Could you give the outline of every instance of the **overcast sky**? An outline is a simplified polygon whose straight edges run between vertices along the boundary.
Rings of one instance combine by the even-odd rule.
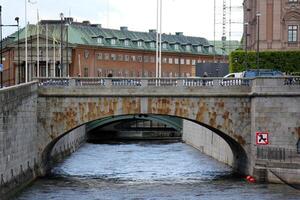
[[[121,26],[127,26],[129,30],[140,31],[147,31],[150,29],[156,29],[156,0],[66,0],[29,0],[35,4],[28,3],[28,21],[31,23],[37,23],[37,8],[39,12],[40,19],[59,19],[59,13],[63,12],[65,16],[72,16],[75,21],[89,20],[93,23],[98,23],[105,27],[117,29]],[[214,35],[214,0],[163,0],[163,18],[162,28],[164,33],[184,32],[184,35],[204,37],[213,41]],[[25,0],[0,0],[0,5],[2,5],[2,20],[3,24],[14,24],[16,15],[20,17],[20,23],[23,28],[25,24]],[[243,19],[242,4],[243,0],[231,0],[232,9],[231,14],[231,21],[233,22],[231,26],[231,39],[240,40],[243,31],[242,20]],[[217,4],[216,21],[216,40],[220,40],[222,35],[222,6],[223,0],[216,0]],[[17,30],[13,27],[3,27],[3,37]],[[227,18],[229,22],[229,10],[230,0],[227,0],[228,7],[227,10]],[[229,31],[230,27],[228,23],[226,27],[227,37],[229,39]]]

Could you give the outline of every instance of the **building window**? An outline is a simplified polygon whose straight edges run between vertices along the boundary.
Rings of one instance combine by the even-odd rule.
[[[192,65],[196,65],[196,60],[193,59],[192,61]]]
[[[142,56],[138,56],[137,58],[138,62],[142,62],[143,61]]]
[[[190,59],[186,59],[186,65],[190,65]]]
[[[289,3],[297,3],[299,1],[297,0],[288,0]]]
[[[103,54],[101,53],[96,53],[97,60],[102,60],[103,58]]]
[[[134,56],[131,56],[131,61],[135,62],[136,60],[136,56],[132,55]]]
[[[186,51],[191,51],[191,46],[189,45],[186,46]]]
[[[197,52],[201,52],[202,50],[202,46],[197,46]]]
[[[123,55],[121,54],[118,55],[118,60],[121,61],[123,61]]]
[[[297,42],[298,40],[298,26],[296,25],[289,25],[288,28],[288,42]]]
[[[143,42],[142,41],[138,41],[137,43],[138,47],[142,47]]]
[[[173,59],[171,58],[169,58],[169,64],[173,64]]]
[[[117,59],[117,58],[116,54],[111,54],[111,60],[116,61]]]
[[[116,45],[116,39],[111,39],[111,45]]]
[[[129,40],[125,40],[124,43],[125,46],[129,46]]]
[[[129,55],[125,55],[124,61],[125,60],[127,63],[130,59],[130,56]]]
[[[149,56],[144,56],[144,62],[147,63],[149,62]]]
[[[104,59],[107,60],[109,60],[109,53],[105,53],[104,55]]]
[[[181,65],[185,64],[185,59],[183,58],[180,59],[180,64],[183,64]]]
[[[97,42],[98,44],[102,44],[103,42],[103,38],[99,37],[101,38],[97,38]]]
[[[155,48],[155,43],[154,42],[150,42],[150,48]]]
[[[84,77],[88,77],[88,67],[85,67],[84,70]]]
[[[175,50],[179,50],[179,45],[177,44],[175,44],[174,47]]]
[[[153,63],[155,63],[155,57],[153,56],[150,57],[150,62]]]
[[[165,43],[163,43],[162,46],[163,49],[166,49],[167,48],[167,44]]]
[[[179,59],[177,58],[175,58],[174,61],[175,64],[179,64]]]
[[[163,57],[162,62],[163,63],[165,63],[163,64],[167,63],[167,58],[165,57]]]

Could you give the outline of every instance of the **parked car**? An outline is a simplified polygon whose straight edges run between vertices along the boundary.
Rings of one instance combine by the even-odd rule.
[[[276,70],[268,69],[253,69],[249,70],[243,72],[243,77],[246,78],[263,77],[280,77],[284,76],[284,73],[280,71]]]
[[[223,78],[242,78],[243,76],[243,72],[239,72],[237,73],[230,73],[224,76]]]

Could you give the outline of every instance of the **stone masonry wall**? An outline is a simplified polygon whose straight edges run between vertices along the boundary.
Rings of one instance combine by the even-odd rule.
[[[213,132],[206,128],[193,122],[187,120],[183,120],[183,141],[190,145],[199,150],[203,153],[210,156],[219,161],[229,165],[230,166],[234,165],[233,164],[233,155],[232,151],[229,146],[225,141],[225,140]]]
[[[86,138],[86,127],[87,126],[83,125],[79,127],[67,134],[58,141],[53,148],[51,153],[51,157],[54,161],[58,161],[61,160],[72,153],[78,149],[83,142],[85,142]]]
[[[42,145],[43,133],[38,132],[38,121],[37,114],[38,110],[37,106],[38,102],[37,87],[37,83],[29,83],[0,90],[0,176],[0,199],[6,199],[13,195],[18,191],[31,182],[38,176],[41,175],[41,156],[45,147]],[[85,124],[79,128],[75,129],[60,139],[54,147],[52,157],[56,159],[61,159],[73,152],[85,141]]]
[[[37,111],[37,85],[33,83],[29,83],[4,89],[0,91],[0,147],[0,172],[1,176],[0,189],[0,195],[1,197],[13,190],[15,190],[20,186],[34,179],[38,173],[37,163],[39,162],[39,158],[37,141],[38,137],[37,128],[37,119],[36,115]]]

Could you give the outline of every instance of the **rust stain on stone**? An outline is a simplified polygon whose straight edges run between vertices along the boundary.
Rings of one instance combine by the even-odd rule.
[[[140,98],[123,98],[122,101],[122,110],[123,114],[133,114],[140,113],[141,111],[141,102]]]
[[[223,123],[223,127],[224,129],[228,129],[229,127],[230,122],[229,118],[229,114],[231,114],[227,111],[226,110],[222,116],[224,121]]]
[[[189,116],[189,105],[190,103],[188,99],[182,99],[184,100],[175,101],[175,114],[176,116],[187,117]]]
[[[169,99],[163,98],[159,98],[156,105],[157,107],[157,114],[169,114],[171,111],[171,107],[170,109],[171,104]]]
[[[242,136],[234,134],[233,137],[236,138],[239,144],[244,145],[246,144],[246,142],[244,138]]]
[[[209,111],[209,122],[210,126],[215,127],[216,127],[216,119],[217,115],[216,112],[215,112],[210,113]]]
[[[199,102],[199,108],[196,116],[196,120],[200,122],[204,122],[205,116],[205,115],[208,111],[208,109],[205,103],[200,101]]]
[[[77,119],[76,121],[77,115],[77,114],[76,110],[71,107],[67,108],[65,110],[65,115],[66,125],[65,130],[69,130],[77,126],[78,124]]]

